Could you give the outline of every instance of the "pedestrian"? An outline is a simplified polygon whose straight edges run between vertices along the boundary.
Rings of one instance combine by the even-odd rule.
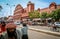
[[[4,39],[21,39],[20,35],[21,37],[20,32],[20,31],[16,29],[17,26],[13,23],[8,23],[6,26],[6,32],[4,36]]]
[[[57,28],[54,24],[53,29],[53,31],[57,31]]]
[[[4,39],[3,36],[3,35],[5,31],[5,23],[6,22],[2,21],[0,23],[0,39]]]
[[[1,27],[2,26],[0,22],[0,36],[2,32]]]
[[[21,29],[22,33],[22,39],[28,39],[28,28],[26,24],[27,23],[23,23],[23,28]]]
[[[2,32],[5,32],[6,31],[5,27],[6,25],[5,21],[1,21],[1,28]]]

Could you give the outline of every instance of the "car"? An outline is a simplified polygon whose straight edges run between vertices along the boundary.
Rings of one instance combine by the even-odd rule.
[[[13,22],[17,25],[20,25],[20,22]]]
[[[55,22],[54,24],[55,26],[60,28],[60,22]]]
[[[32,25],[36,25],[38,23],[36,21],[32,20]]]
[[[53,25],[52,23],[48,23],[49,28],[50,26],[54,26]]]

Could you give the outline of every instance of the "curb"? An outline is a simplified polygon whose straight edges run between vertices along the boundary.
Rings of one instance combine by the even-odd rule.
[[[56,32],[55,32],[44,30],[32,28],[29,28],[29,30],[31,30],[44,33],[56,36],[60,37],[60,33]]]

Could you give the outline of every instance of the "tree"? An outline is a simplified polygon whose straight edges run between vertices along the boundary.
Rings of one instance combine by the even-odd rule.
[[[47,12],[42,12],[41,14],[41,18],[47,18]]]
[[[55,21],[59,21],[60,17],[60,9],[56,9],[55,11],[52,11],[51,15],[52,19],[55,19]]]
[[[4,20],[7,20],[9,18],[5,17],[4,16]]]
[[[0,11],[3,9],[1,5],[0,6]]]
[[[48,15],[47,13],[47,18],[51,18],[51,13],[49,13]]]
[[[37,11],[32,11],[34,12],[29,12],[29,16],[31,19],[36,18],[40,18],[40,13]]]

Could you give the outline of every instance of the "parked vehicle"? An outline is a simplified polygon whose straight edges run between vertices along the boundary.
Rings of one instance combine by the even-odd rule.
[[[60,28],[60,22],[55,22],[54,24],[55,26]]]
[[[20,22],[16,21],[18,22],[13,22],[17,25],[20,25]]]
[[[54,24],[50,23],[48,23],[49,28],[50,27],[54,26]]]

